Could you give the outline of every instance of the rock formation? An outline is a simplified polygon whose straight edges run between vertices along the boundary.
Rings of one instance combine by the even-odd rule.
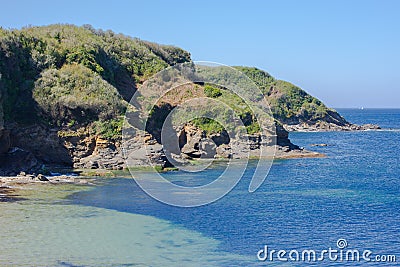
[[[41,27],[27,27],[20,30],[10,30],[0,29],[0,175],[15,175],[22,171],[27,173],[42,172],[54,165],[74,168],[119,170],[127,166],[148,166],[149,160],[161,166],[169,166],[168,156],[177,159],[216,158],[240,158],[250,153],[256,154],[263,142],[269,141],[260,135],[250,109],[236,96],[227,93],[224,88],[194,83],[181,88],[179,92],[166,98],[163,105],[157,106],[145,132],[136,131],[129,140],[127,145],[131,154],[127,163],[124,159],[121,144],[123,117],[126,111],[131,108],[128,102],[137,89],[154,74],[168,67],[181,63],[191,63],[190,53],[174,46],[161,45],[132,38],[109,31],[96,30],[91,27],[80,27],[59,24]],[[288,131],[329,130],[361,130],[378,128],[372,125],[358,126],[349,123],[335,111],[326,107],[322,102],[288,82],[277,80],[262,70],[246,67],[236,67],[258,85],[270,104],[272,113],[277,122],[276,127],[277,140],[276,149],[278,157],[319,156],[305,151],[290,142]],[[201,97],[205,96],[221,100],[226,97],[235,103],[234,107],[248,130],[248,143],[231,140],[224,130],[209,134],[205,129],[209,122],[189,123],[176,132],[178,147],[168,152],[160,143],[160,125],[174,106],[187,95]],[[231,148],[232,144],[239,148],[235,153]]]

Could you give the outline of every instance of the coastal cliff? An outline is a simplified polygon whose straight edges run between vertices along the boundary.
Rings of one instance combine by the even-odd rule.
[[[174,46],[161,45],[129,37],[109,31],[96,30],[89,26],[78,27],[71,25],[52,25],[43,27],[30,27],[19,30],[0,30],[0,175],[14,175],[22,171],[31,173],[45,172],[54,165],[72,168],[121,170],[127,167],[122,154],[121,135],[125,112],[129,106],[129,101],[139,86],[153,75],[169,66],[191,61],[190,53]],[[292,84],[275,79],[267,73],[256,68],[236,67],[256,83],[267,98],[275,119],[277,157],[313,157],[321,155],[303,150],[290,142],[288,131],[309,130],[362,130],[376,126],[355,126],[348,122],[335,111],[326,107],[323,103]],[[241,158],[240,154],[233,154],[229,147],[231,141],[214,121],[196,120],[186,125],[178,134],[181,141],[182,155],[189,158],[197,158],[211,148],[209,157],[232,158]],[[134,166],[146,165],[144,145],[150,147],[152,161],[163,167],[169,165],[159,138],[159,120],[165,117],[176,104],[171,97],[156,109],[145,133],[139,134],[130,140],[130,146],[135,148],[137,159]],[[237,102],[237,108],[248,132],[249,144],[244,145],[242,150],[253,152],[259,149],[261,140],[257,124],[248,108]],[[222,89],[202,84],[192,84],[190,94],[195,95],[229,99],[234,102],[239,100]]]

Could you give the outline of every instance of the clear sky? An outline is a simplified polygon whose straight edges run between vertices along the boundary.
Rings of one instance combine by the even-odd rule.
[[[53,0],[43,1],[1,0],[0,26],[4,28],[18,28],[29,25],[45,25],[55,23],[90,24],[96,28],[107,29],[146,40],[179,46],[191,52],[193,60],[212,61],[230,65],[245,65],[258,67],[267,71],[277,78],[286,80],[296,84],[333,107],[391,107],[400,108],[400,9],[400,1],[337,0],[333,1],[316,0],[236,1],[203,0],[199,1],[150,1],[87,1],[81,0],[57,1]]]

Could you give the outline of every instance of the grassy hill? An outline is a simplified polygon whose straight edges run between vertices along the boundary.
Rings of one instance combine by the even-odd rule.
[[[119,168],[123,161],[120,157],[120,146],[123,118],[129,102],[137,88],[156,73],[168,67],[180,63],[191,62],[190,53],[177,47],[149,42],[109,31],[97,30],[88,25],[82,26],[56,24],[42,27],[29,27],[18,30],[8,30],[0,28],[0,154],[4,154],[12,147],[22,148],[25,154],[19,158],[19,163],[23,164],[33,155],[42,163],[56,162],[76,166],[93,166]],[[272,112],[277,122],[285,125],[314,124],[321,121],[341,126],[349,124],[335,111],[328,108],[320,101],[288,82],[277,80],[264,71],[249,67],[234,67],[244,73],[259,86],[270,104]],[[206,96],[220,100],[231,107],[241,118],[249,134],[255,134],[261,131],[249,107],[235,94],[215,84],[192,84],[180,89],[164,99],[155,110],[146,130],[155,138],[159,135],[163,120],[174,107],[187,96]],[[219,134],[225,129],[213,120],[201,118],[191,122],[199,129],[209,134]],[[287,132],[280,126],[282,138],[287,139]],[[104,162],[92,164],[93,156]],[[18,163],[13,159],[8,159],[12,162]]]
[[[4,116],[6,121],[16,121],[20,123],[31,123],[39,120],[50,125],[65,126],[73,124],[74,122],[87,123],[98,120],[102,121],[112,119],[123,114],[127,103],[135,91],[136,87],[152,75],[169,66],[178,63],[190,61],[190,53],[176,47],[155,44],[108,31],[96,30],[89,26],[78,27],[71,25],[51,25],[43,27],[31,27],[18,30],[8,30],[0,29],[0,71],[1,75],[0,84],[4,99],[3,104]]]
[[[289,125],[302,123],[313,124],[319,121],[324,121],[341,126],[350,124],[334,110],[326,106],[319,100],[300,88],[288,82],[276,79],[266,72],[253,67],[234,67],[247,75],[250,79],[256,83],[266,97],[270,105],[271,110],[276,120],[283,124],[287,124]]]
[[[4,121],[24,123],[42,122],[51,126],[63,127],[78,124],[87,124],[97,121],[115,120],[124,113],[126,107],[137,86],[162,69],[175,64],[190,61],[190,53],[176,47],[156,44],[109,31],[96,30],[88,25],[81,27],[57,24],[43,27],[30,27],[19,30],[10,30],[0,29],[0,85],[3,97]],[[283,124],[313,123],[320,120],[325,120],[339,125],[348,123],[333,110],[328,108],[320,101],[295,85],[274,78],[265,71],[249,67],[236,67],[256,83],[267,97],[275,118]],[[207,92],[212,95],[209,87]]]

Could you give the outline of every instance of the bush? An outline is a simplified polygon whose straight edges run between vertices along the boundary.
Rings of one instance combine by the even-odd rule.
[[[247,133],[249,134],[253,134],[260,133],[261,131],[261,129],[258,123],[256,122],[258,121],[255,121],[250,124],[251,125],[246,126]]]
[[[122,130],[124,119],[122,116],[121,117],[104,121],[97,121],[94,123],[94,127],[93,127],[95,134],[99,135],[103,138],[111,140],[116,140],[121,139],[122,134]]]
[[[0,80],[0,87],[3,91],[3,104],[4,116],[7,121],[14,121],[31,123],[37,120],[35,107],[37,102],[42,114],[52,118],[56,124],[64,124],[78,115],[70,114],[83,112],[85,117],[100,117],[107,119],[121,109],[120,100],[115,97],[115,88],[111,90],[110,85],[115,86],[124,98],[129,99],[136,82],[142,82],[157,72],[173,64],[190,61],[190,54],[180,48],[155,44],[108,31],[97,30],[89,25],[81,27],[64,24],[57,24],[41,27],[26,27],[20,30],[12,30],[0,29],[0,72],[2,76]],[[96,93],[95,83],[101,88],[100,100],[96,100],[92,95],[85,97],[88,89]],[[96,76],[74,65],[85,67],[102,77]],[[45,93],[50,93],[48,100]],[[68,74],[73,76],[68,80]],[[83,89],[79,94],[79,87]],[[34,101],[32,97],[32,90],[34,95]],[[78,72],[75,76],[74,71]]]
[[[71,121],[82,123],[88,123],[94,120],[109,120],[123,113],[127,104],[123,101],[116,88],[106,82],[97,74],[85,67],[77,64],[65,65],[59,70],[50,69],[43,72],[40,78],[36,81],[32,96],[40,108],[42,116],[49,119],[53,124],[60,125],[71,125]]]
[[[211,134],[220,133],[224,130],[224,128],[221,124],[214,120],[209,118],[205,118],[204,117],[200,118],[197,118],[193,120],[192,121],[193,124],[202,130],[206,132],[207,135]]]
[[[204,88],[204,92],[207,97],[215,98],[221,96],[222,94],[221,90],[218,88],[214,87],[210,85],[205,85]]]

